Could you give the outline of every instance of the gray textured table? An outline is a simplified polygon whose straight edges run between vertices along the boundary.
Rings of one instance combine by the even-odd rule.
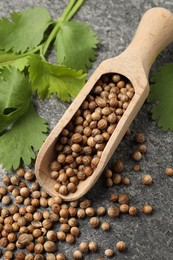
[[[127,215],[123,215],[119,218],[115,219],[109,219],[111,226],[111,232],[105,233],[99,229],[96,230],[89,227],[87,218],[81,222],[81,235],[77,240],[76,245],[68,245],[64,243],[59,245],[60,251],[65,253],[68,259],[72,259],[71,253],[81,241],[87,241],[94,240],[98,242],[99,246],[99,253],[87,255],[85,259],[95,259],[99,256],[103,256],[104,249],[114,246],[115,242],[119,240],[123,240],[128,244],[128,249],[124,254],[117,253],[112,259],[144,260],[173,260],[173,179],[166,176],[164,172],[166,166],[173,167],[173,133],[163,133],[151,119],[150,112],[150,105],[146,103],[143,107],[131,126],[132,136],[139,131],[145,134],[148,152],[144,157],[141,163],[142,171],[137,173],[132,170],[134,163],[130,158],[131,153],[135,148],[132,138],[128,136],[124,138],[114,155],[109,164],[111,165],[114,159],[119,158],[125,162],[125,170],[124,175],[129,176],[131,180],[131,185],[127,186],[114,186],[109,189],[105,188],[103,175],[87,196],[93,200],[93,205],[97,207],[103,205],[107,207],[112,204],[108,200],[109,194],[116,192],[124,192],[129,194],[131,203],[141,208],[144,203],[150,203],[154,209],[152,216],[146,216],[140,213],[138,216],[133,218]],[[100,44],[97,59],[89,73],[89,76],[102,60],[115,56],[122,52],[131,40],[131,39],[142,14],[151,7],[160,6],[167,8],[173,11],[173,2],[170,0],[165,1],[163,0],[132,0],[127,1],[123,0],[118,1],[112,0],[86,0],[85,3],[75,17],[75,18],[85,22],[92,26],[99,36]],[[64,0],[31,0],[27,1],[23,0],[0,0],[0,16],[7,15],[9,12],[22,10],[30,6],[43,6],[48,8],[53,18],[56,18],[64,8],[68,1]],[[53,97],[46,101],[37,101],[38,111],[49,123],[51,129],[66,110],[67,105]],[[156,68],[165,62],[171,62],[173,55],[173,45],[167,48],[158,58],[153,67]],[[153,177],[154,182],[152,186],[148,187],[144,187],[140,182],[141,177],[144,172],[150,173]],[[54,60],[54,53],[51,53],[50,59]],[[107,220],[107,217],[102,218]]]

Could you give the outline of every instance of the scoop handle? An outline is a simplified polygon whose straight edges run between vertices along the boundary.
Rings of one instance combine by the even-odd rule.
[[[139,24],[133,39],[127,48],[127,49],[122,53],[142,62],[142,64],[147,76],[151,66],[156,58],[160,52],[164,50],[166,46],[170,44],[173,40],[173,13],[164,8],[156,7],[152,8],[145,12]]]

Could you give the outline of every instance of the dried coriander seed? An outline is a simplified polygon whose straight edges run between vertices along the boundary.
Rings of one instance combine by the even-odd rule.
[[[143,143],[145,141],[145,137],[143,133],[137,133],[135,137],[136,142],[139,143]]]
[[[100,225],[100,220],[96,217],[92,217],[89,222],[91,227],[96,228]]]
[[[89,242],[88,246],[90,251],[95,253],[96,251],[97,253],[98,247],[98,246],[96,242],[92,241],[93,242]]]
[[[108,248],[109,249],[106,249],[104,253],[106,255],[104,256],[111,257],[114,255],[114,251],[113,250]]]
[[[166,166],[165,173],[169,176],[173,176],[173,168],[167,167]]]
[[[120,204],[127,204],[129,200],[129,198],[127,194],[123,193],[121,194],[119,194],[118,201]]]
[[[121,252],[125,251],[127,247],[124,241],[121,241],[117,242],[115,246],[118,251]]]
[[[142,209],[142,212],[146,215],[150,215],[151,214],[153,210],[152,206],[148,205],[150,204],[145,204]]]
[[[79,250],[75,250],[73,253],[73,259],[75,260],[79,260],[83,258],[82,252]]]
[[[66,260],[66,258],[64,254],[60,253],[56,255],[56,260]]]
[[[102,207],[97,208],[96,212],[98,216],[102,216],[106,214],[106,210],[105,207],[101,206]]]
[[[122,184],[126,185],[130,185],[131,182],[129,178],[127,177],[122,177],[121,182]]]
[[[140,161],[142,159],[142,155],[141,152],[137,151],[135,151],[132,155],[133,160],[138,161]]]
[[[143,175],[141,180],[142,184],[147,185],[151,185],[153,182],[152,176],[148,174],[144,174],[146,175]]]
[[[110,225],[108,221],[106,221],[101,224],[101,229],[104,231],[109,231],[110,229]]]
[[[47,252],[51,252],[49,253],[54,252],[58,249],[57,248],[56,244],[52,241],[46,241],[43,246],[44,246],[44,250]]]
[[[121,173],[123,171],[124,167],[124,166],[121,160],[117,160],[114,164],[114,171],[117,173]]]
[[[141,166],[139,165],[134,165],[133,170],[136,171],[140,171],[141,170]]]
[[[114,202],[118,201],[118,199],[119,195],[117,194],[111,194],[109,197],[109,201]]]
[[[129,211],[129,206],[126,204],[121,204],[120,207],[120,212],[123,213],[128,213]]]
[[[140,146],[139,144],[138,150],[141,154],[142,152],[142,154],[147,152],[147,146],[145,144],[141,144]]]
[[[79,250],[83,253],[84,253],[88,252],[89,248],[89,246],[87,242],[81,242],[79,245]]]
[[[80,232],[79,228],[77,227],[73,227],[70,229],[70,233],[74,236],[77,237],[75,236],[79,236]]]
[[[87,208],[86,208],[85,212],[87,216],[93,217],[95,214],[96,213],[94,208],[90,207],[89,207]]]
[[[74,243],[75,239],[75,237],[71,234],[67,234],[65,239],[66,243],[70,244]]]
[[[134,216],[136,216],[138,211],[136,207],[134,206],[130,206],[129,209],[129,215]]]
[[[120,209],[118,207],[114,206],[110,206],[107,211],[109,217],[110,215],[111,218],[118,217],[120,213]]]

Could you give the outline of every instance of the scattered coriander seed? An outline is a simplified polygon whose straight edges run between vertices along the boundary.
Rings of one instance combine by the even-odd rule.
[[[79,260],[83,258],[82,252],[79,250],[75,250],[73,253],[73,259],[75,260]]]
[[[15,185],[19,185],[19,177],[15,175],[13,175],[10,179],[11,184]]]
[[[120,207],[120,212],[123,213],[128,213],[129,211],[129,206],[126,204],[121,204]]]
[[[34,260],[44,260],[44,256],[41,254],[37,254],[34,256]]]
[[[68,220],[68,224],[72,227],[78,226],[78,220],[75,218],[73,217]]]
[[[96,214],[94,213],[96,213],[94,208],[90,207],[88,207],[85,211],[86,215],[92,217]]]
[[[25,187],[24,187],[20,189],[20,195],[26,198],[30,195],[30,191],[29,188]]]
[[[60,253],[56,255],[56,260],[66,260],[66,258],[64,254]]]
[[[106,249],[105,252],[104,252],[106,257],[112,257],[114,255],[114,251],[111,249]]]
[[[98,246],[96,242],[92,241],[91,243],[90,241],[88,246],[90,251],[95,253],[96,251],[97,253],[98,247]]]
[[[105,174],[105,175],[107,178],[111,178],[113,174],[111,170],[110,169],[106,169]]]
[[[125,251],[127,247],[124,241],[121,241],[117,242],[115,246],[118,251],[121,252]]]
[[[64,233],[68,233],[69,232],[71,227],[69,226],[71,225],[65,223],[61,225],[60,230],[61,231],[66,232]]]
[[[109,216],[113,218],[116,217],[118,217],[120,213],[120,209],[117,207],[113,205],[114,206],[110,206],[107,211],[108,215]]]
[[[126,176],[127,177],[122,177],[121,182],[121,183],[126,185],[130,185],[131,182],[129,178]]]
[[[83,209],[78,209],[77,212],[77,217],[82,219],[83,218],[86,216],[85,210]]]
[[[147,185],[151,185],[153,181],[152,176],[148,174],[144,174],[146,175],[143,175],[141,180],[142,184]]]
[[[133,170],[136,171],[140,171],[141,170],[141,166],[139,165],[134,165]]]
[[[117,160],[114,164],[114,171],[117,173],[121,173],[123,171],[124,167],[124,166],[121,160]]]
[[[81,242],[79,245],[79,250],[83,253],[87,253],[89,249],[88,243],[86,242]]]
[[[139,144],[138,150],[141,154],[142,152],[142,154],[147,152],[147,146],[145,144],[141,144],[140,146]]]
[[[0,194],[4,196],[5,195],[7,194],[7,189],[5,187],[1,186],[0,189]]]
[[[112,179],[113,183],[116,184],[120,184],[122,179],[121,175],[117,173],[115,174],[113,174]]]
[[[2,182],[6,185],[10,185],[11,182],[9,177],[6,175],[4,177],[3,175]]]
[[[136,207],[134,206],[130,206],[129,209],[129,215],[134,216],[136,216],[138,211]]]
[[[7,205],[11,203],[11,200],[9,196],[3,196],[1,202],[3,203],[1,204]]]
[[[145,137],[143,133],[137,133],[135,137],[136,142],[139,143],[143,143],[145,141]]]
[[[99,226],[100,224],[100,220],[96,217],[92,217],[89,222],[91,227],[95,228]]]
[[[104,231],[109,231],[110,229],[110,225],[108,221],[106,221],[101,224],[101,229]]]
[[[142,155],[141,152],[137,151],[136,151],[132,154],[132,159],[133,157],[134,161],[140,161],[142,159]]]
[[[14,251],[16,247],[14,243],[9,243],[6,248],[7,251]]]
[[[169,176],[173,176],[173,168],[167,167],[166,166],[165,173]]]
[[[66,236],[65,232],[61,231],[59,231],[58,230],[57,235],[58,240],[63,241],[65,240]]]
[[[44,250],[47,252],[51,252],[49,253],[56,251],[57,249],[57,248],[56,244],[52,241],[46,241],[44,244]]]
[[[30,181],[34,179],[35,175],[32,171],[29,171],[25,173],[24,178],[25,180],[29,180]]]
[[[118,201],[120,204],[127,204],[129,200],[129,198],[127,194],[123,193],[121,194],[119,194]]]
[[[56,241],[57,239],[57,235],[56,231],[52,230],[49,230],[46,235],[47,239],[50,241]]]
[[[24,177],[25,171],[23,168],[18,168],[16,172],[17,175],[21,177]]]
[[[118,199],[119,195],[117,194],[111,194],[109,197],[109,201],[114,202],[118,201]]]
[[[106,178],[106,186],[108,187],[112,187],[113,186],[113,182],[111,178]]]
[[[106,214],[106,210],[105,207],[102,206],[98,208],[97,209],[96,211],[98,216],[102,216]]]
[[[50,253],[46,253],[46,260],[56,260],[56,256],[54,254]]]
[[[33,260],[34,258],[34,257],[32,253],[30,253],[25,256],[25,260]]]
[[[142,212],[146,215],[150,215],[151,214],[153,210],[152,206],[151,206],[147,204],[145,204],[142,209]]]
[[[37,254],[41,254],[43,251],[43,245],[40,243],[36,243],[38,244],[35,244],[34,248],[34,252]]]
[[[70,233],[74,236],[77,237],[75,236],[79,236],[80,232],[79,228],[77,227],[73,227],[70,229]]]
[[[87,199],[85,199],[80,202],[80,207],[83,209],[85,209],[91,206],[91,200]]]
[[[15,260],[22,260],[20,259],[24,260],[26,255],[25,254],[24,252],[20,251],[18,251],[15,255]]]
[[[65,239],[66,243],[70,244],[74,243],[75,239],[75,237],[71,234],[67,234]]]

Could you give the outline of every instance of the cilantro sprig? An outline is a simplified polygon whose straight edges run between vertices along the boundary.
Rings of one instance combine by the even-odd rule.
[[[172,117],[173,113],[173,104],[172,100],[173,94],[173,63],[169,63],[161,66],[153,75],[151,79],[151,90],[148,99],[148,101],[152,103],[153,105],[152,110],[151,108],[152,118],[153,120],[157,120],[157,124],[163,131],[167,131],[169,130],[173,131],[173,121]]]
[[[5,169],[17,169],[22,162],[29,165],[45,139],[48,128],[46,122],[36,112],[34,108],[34,97],[33,93],[37,93],[41,99],[48,98],[53,94],[64,101],[70,102],[71,98],[76,96],[85,83],[87,71],[96,57],[96,49],[98,42],[95,32],[87,25],[78,21],[70,21],[74,15],[79,9],[85,0],[70,0],[67,6],[60,17],[55,20],[52,19],[47,9],[42,7],[29,8],[21,12],[15,12],[10,14],[9,18],[4,17],[0,19],[0,161]],[[54,48],[56,53],[56,64],[47,61],[47,53],[50,48]]]

